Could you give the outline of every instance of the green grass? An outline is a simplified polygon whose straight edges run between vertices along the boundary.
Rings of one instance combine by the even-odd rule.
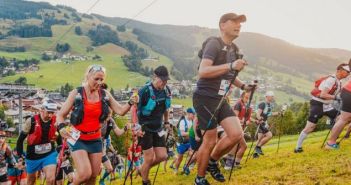
[[[178,104],[182,105],[186,108],[189,107],[193,107],[192,98],[190,97],[191,98],[182,99],[176,98],[172,98],[172,104],[174,105]]]
[[[329,151],[320,148],[322,142],[326,135],[327,131],[312,133],[307,139],[304,144],[305,152],[300,154],[292,153],[298,137],[297,135],[291,136],[283,136],[281,140],[279,153],[276,153],[277,147],[277,136],[262,148],[266,154],[257,159],[251,159],[242,165],[243,168],[239,170],[234,170],[231,181],[222,184],[243,184],[247,185],[268,184],[275,184],[279,185],[288,184],[310,185],[321,184],[339,185],[347,184],[351,184],[350,178],[351,176],[351,161],[349,153],[351,146],[351,140],[343,140],[340,150],[333,151]],[[187,185],[192,184],[196,173],[194,169],[189,176],[179,175],[175,175],[170,168],[166,174],[162,166],[159,170],[155,185],[169,185],[170,183],[174,185]],[[207,178],[211,184],[221,184],[216,182],[207,174]],[[156,170],[155,166],[150,173],[150,178],[153,179]],[[136,180],[132,180],[137,184],[141,183],[140,177]],[[222,169],[227,179],[230,174]]]
[[[0,83],[9,82],[13,82],[21,76],[27,77],[27,83],[34,84],[38,87],[53,90],[58,88],[66,83],[70,83],[77,87],[82,81],[87,66],[96,63],[102,64],[107,70],[107,84],[115,89],[125,88],[128,83],[131,87],[144,84],[148,79],[148,78],[138,73],[128,71],[127,67],[123,63],[120,57],[128,52],[124,49],[114,45],[108,44],[98,47],[90,53],[86,53],[86,48],[91,45],[90,39],[86,36],[79,36],[75,34],[74,27],[60,40],[60,43],[68,43],[71,47],[70,53],[79,54],[90,56],[97,54],[102,57],[102,61],[95,61],[73,62],[70,64],[61,63],[41,62],[39,71],[31,73],[19,74],[0,79]],[[56,42],[72,25],[52,25],[53,37],[19,38],[9,38],[0,41],[0,45],[24,45],[28,48],[26,52],[9,53],[0,51],[0,56],[3,56],[7,58],[17,58],[19,59],[34,58],[40,59],[43,52],[46,51],[54,51]],[[141,43],[136,41],[142,47],[146,48],[152,56],[160,56],[160,62],[149,62],[147,66],[154,68],[159,65],[165,65],[170,69],[173,63],[170,59],[153,51],[148,47]],[[75,26],[81,26],[85,33],[91,28],[92,22],[99,23],[99,21],[94,21],[87,19],[83,19],[84,21],[77,24]],[[137,37],[130,32],[121,35],[125,38],[132,38],[134,42]]]
[[[231,182],[222,183],[231,185],[238,184],[252,185],[263,184],[283,185],[288,184],[308,185],[323,184],[338,185],[351,184],[350,178],[351,176],[351,161],[349,153],[351,149],[351,140],[344,140],[341,144],[340,150],[331,151],[320,148],[323,140],[328,132],[326,131],[311,133],[304,143],[304,153],[297,154],[293,153],[298,135],[282,136],[280,142],[280,150],[277,154],[277,144],[278,140],[276,135],[263,149],[265,155],[257,159],[251,159],[246,163],[244,162],[246,158],[247,150],[242,163],[242,169],[233,171]],[[174,174],[172,170],[168,168],[166,173],[162,165],[159,170],[155,184],[160,185],[187,185],[192,184],[197,170],[195,168],[188,177],[180,174]],[[150,179],[153,179],[157,166],[151,169],[150,175]],[[137,184],[141,184],[141,180],[139,176],[137,179],[133,179],[133,183]],[[218,184],[209,175],[207,177],[211,184]],[[16,138],[8,138],[12,141],[10,145],[13,149]],[[121,184],[124,180],[115,180],[111,184]],[[228,180],[229,172],[221,169]],[[252,144],[248,141],[248,147]],[[108,183],[107,179],[105,182]],[[130,183],[128,179],[128,184]]]
[[[12,82],[22,76],[27,77],[27,83],[32,84],[36,84],[37,87],[42,87],[50,89],[56,89],[63,85],[66,83],[74,84],[72,85],[76,86],[80,85],[83,79],[85,71],[89,65],[99,63],[97,64],[101,64],[107,68],[107,74],[106,81],[109,86],[115,88],[113,89],[124,88],[128,84],[132,86],[144,84],[147,80],[147,78],[137,73],[129,72],[121,60],[120,56],[105,56],[104,59],[106,61],[88,61],[74,62],[70,64],[66,64],[62,62],[58,63],[42,63],[40,66],[40,70],[36,72],[23,74],[18,74],[14,76],[9,76],[0,81],[3,82]],[[40,78],[41,74],[44,77]]]

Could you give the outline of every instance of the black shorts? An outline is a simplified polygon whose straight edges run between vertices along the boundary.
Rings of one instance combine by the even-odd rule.
[[[142,148],[142,150],[146,150],[151,148],[154,147],[166,147],[165,135],[164,135],[161,137],[159,136],[157,132],[155,132],[145,131],[145,135],[144,133],[143,137],[139,137],[139,144]]]
[[[234,117],[235,115],[234,111],[231,108],[227,101],[224,102],[220,108],[217,113],[211,121],[210,123],[210,120],[218,105],[220,101],[220,99],[216,99],[211,97],[194,94],[193,97],[193,104],[196,111],[199,122],[199,128],[202,130],[209,130],[216,129],[220,122],[224,120],[225,118],[230,117]]]
[[[63,173],[65,173],[67,175],[70,173],[74,172],[73,167],[70,165],[60,168],[58,173],[56,177],[56,179],[57,181],[62,180],[63,180]]]
[[[320,118],[321,118],[325,115],[329,117],[331,119],[329,120],[334,120],[337,116],[338,115],[338,111],[335,109],[333,109],[329,111],[324,112],[323,109],[323,103],[312,99],[311,101],[310,99],[310,111],[308,121],[309,121],[316,124]]]
[[[344,88],[341,92],[341,97],[342,103],[341,110],[345,112],[351,113],[351,92],[345,89]]]
[[[268,123],[266,122],[263,123],[259,125],[258,133],[265,134],[269,132],[270,132]]]
[[[0,178],[0,182],[7,182],[8,180],[7,174],[3,175],[1,175]]]

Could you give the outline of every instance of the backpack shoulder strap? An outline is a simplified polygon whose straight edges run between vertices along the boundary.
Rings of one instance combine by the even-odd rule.
[[[152,87],[151,83],[148,83],[147,86],[148,86],[150,98],[155,99],[156,98]]]

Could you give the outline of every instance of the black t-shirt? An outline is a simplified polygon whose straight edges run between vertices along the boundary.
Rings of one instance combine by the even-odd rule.
[[[237,55],[238,50],[234,44],[230,45],[225,45],[223,42],[216,38],[214,38],[209,40],[203,50],[203,54],[202,58],[212,60],[214,66],[232,62],[238,58]],[[220,92],[221,84],[225,84],[229,85],[230,82],[233,77],[233,73],[229,72],[227,73],[215,78],[200,78],[197,83],[197,87],[194,93],[200,95],[207,96],[219,99],[224,95],[223,91]]]
[[[268,117],[272,115],[272,113],[273,105],[270,103],[262,102],[258,105],[258,109],[261,109],[262,111],[261,115],[259,116],[263,117],[263,121],[265,121],[269,118]]]
[[[158,90],[154,88],[152,84],[151,85],[152,88],[156,99],[164,99],[156,102],[156,106],[149,116],[146,116],[141,113],[142,107],[144,107],[147,103],[149,99],[150,95],[149,84],[147,84],[141,89],[139,91],[140,102],[138,104],[138,116],[139,124],[143,126],[146,130],[151,131],[157,132],[161,130],[162,129],[163,115],[165,113],[166,109],[165,100],[166,102],[167,95],[165,90]]]

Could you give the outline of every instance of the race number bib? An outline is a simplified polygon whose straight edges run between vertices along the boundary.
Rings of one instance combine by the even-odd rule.
[[[80,135],[80,131],[76,129],[73,127],[69,127],[69,133],[70,133],[72,138],[67,139],[67,142],[71,144],[72,146],[75,145],[76,141],[79,139]]]
[[[219,95],[223,96],[228,89],[229,89],[230,85],[230,81],[228,80],[221,80],[220,89],[219,87],[218,95]]]
[[[2,176],[6,174],[7,174],[7,166],[3,166],[5,167],[1,167],[0,170],[0,176]]]
[[[62,168],[69,166],[70,164],[69,160],[66,160],[62,162],[61,167]]]
[[[323,104],[323,112],[327,112],[333,109],[334,109],[333,104]]]
[[[44,143],[46,144],[35,145],[35,153],[38,154],[44,154],[50,152],[52,148],[51,143]]]
[[[158,136],[161,137],[165,135],[166,134],[165,130],[160,130],[162,131],[158,132]]]

